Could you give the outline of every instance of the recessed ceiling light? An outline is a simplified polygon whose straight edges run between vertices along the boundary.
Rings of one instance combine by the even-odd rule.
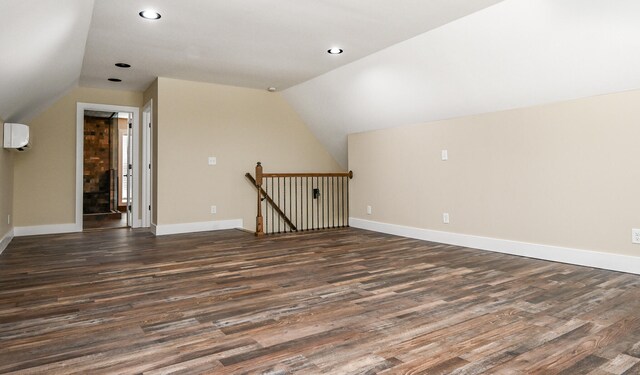
[[[327,51],[329,54],[336,55],[341,54],[343,53],[343,49],[335,47],[333,48],[332,48]]]
[[[116,78],[108,78],[109,81],[114,82],[120,82],[123,80]]]
[[[276,87],[269,87],[267,90],[270,92],[275,92],[277,90]]]
[[[115,66],[121,68],[130,68],[131,66],[130,64],[124,63],[116,63]]]
[[[143,18],[151,20],[156,20],[161,18],[161,16],[158,12],[151,10],[144,10],[138,13]]]

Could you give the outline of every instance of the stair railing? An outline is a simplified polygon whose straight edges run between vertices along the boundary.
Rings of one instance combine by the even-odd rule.
[[[264,173],[262,165],[258,162],[255,169],[255,179],[249,172],[244,176],[256,187],[257,195],[256,235],[309,231],[335,228],[348,227],[349,211],[349,180],[353,178],[353,172],[325,173]]]

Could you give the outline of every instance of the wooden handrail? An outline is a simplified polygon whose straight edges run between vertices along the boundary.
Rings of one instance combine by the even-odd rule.
[[[245,175],[247,179],[255,185],[259,189],[261,194],[271,205],[278,214],[290,227],[294,231],[298,231],[294,224],[279,207],[262,187],[258,186],[257,182],[250,173],[246,173]],[[260,199],[259,197],[258,206],[258,213],[257,222],[256,235],[264,235],[264,230],[262,226],[262,220]]]
[[[351,180],[353,177],[353,171],[348,172],[326,173],[263,173],[262,176],[267,178],[290,177],[349,177]]]

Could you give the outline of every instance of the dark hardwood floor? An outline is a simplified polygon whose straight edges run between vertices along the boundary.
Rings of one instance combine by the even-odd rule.
[[[127,221],[127,217],[126,212],[113,212],[115,213],[93,214],[87,214],[83,215],[83,230],[103,229],[122,228],[128,227]]]
[[[159,237],[126,229],[63,235],[16,238],[0,257],[0,373],[76,374],[262,373],[273,374],[297,373],[358,374],[391,373],[416,374],[640,374],[640,276],[541,261],[396,237],[353,229],[256,239],[253,235],[237,230]]]

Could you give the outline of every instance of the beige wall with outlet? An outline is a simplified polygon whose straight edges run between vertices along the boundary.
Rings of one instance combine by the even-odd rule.
[[[13,197],[13,156],[11,151],[3,148],[0,151],[0,241],[10,232],[13,227],[13,219],[11,223],[8,222],[8,216],[12,215]],[[2,125],[1,133],[4,133],[4,126]],[[0,124],[4,124],[4,122],[0,117]]]
[[[631,244],[631,229],[640,227],[640,90],[540,106],[349,135],[349,168],[354,171],[351,195],[351,216],[355,218],[448,232],[630,255],[640,255],[640,245]],[[441,150],[448,150],[448,161],[441,161]],[[450,214],[450,224],[443,224],[443,213]],[[371,215],[365,214],[368,204],[372,207]]]
[[[29,122],[32,147],[29,151],[14,155],[14,165],[13,206],[15,227],[75,223],[76,148],[76,118],[77,102],[142,107],[142,93],[88,88],[75,88]]]
[[[316,139],[279,93],[272,93],[268,91],[162,78],[158,79],[158,97],[162,104],[158,107],[157,146],[157,156],[158,208],[157,223],[161,225],[235,219],[243,219],[244,228],[255,230],[256,202],[256,190],[243,176],[247,171],[253,174],[257,160],[262,162],[266,172],[298,172],[341,171],[340,167]],[[217,165],[208,165],[209,156],[217,157]],[[214,204],[217,208],[217,213],[212,215],[209,208]]]

